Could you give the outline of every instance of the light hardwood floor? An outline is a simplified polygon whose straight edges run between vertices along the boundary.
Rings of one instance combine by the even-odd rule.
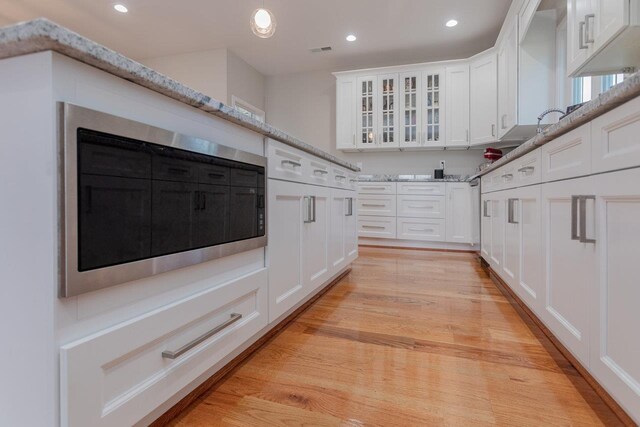
[[[352,272],[292,323],[216,386],[187,408],[171,425],[176,426],[351,426],[507,425],[528,426],[572,425],[621,425],[620,421],[570,364],[530,322],[525,322],[482,270],[474,254],[373,248],[362,248]]]

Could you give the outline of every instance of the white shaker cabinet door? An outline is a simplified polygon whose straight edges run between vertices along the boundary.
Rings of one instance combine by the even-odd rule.
[[[345,218],[345,251],[348,263],[353,262],[358,256],[358,242],[357,219],[357,194],[354,190],[347,193],[347,212]]]
[[[597,248],[596,277],[597,284],[593,307],[590,312],[592,336],[590,368],[597,379],[615,398],[636,421],[640,424],[640,341],[639,337],[640,325],[640,311],[638,307],[640,300],[640,185],[640,168],[600,175],[594,183],[596,199],[597,217],[597,230],[595,244]]]
[[[301,184],[268,179],[268,253],[269,277],[269,315],[271,323],[300,301],[306,294],[304,287],[302,267],[303,241],[303,229],[305,217],[308,213],[305,206],[306,186]]]
[[[469,95],[470,91],[469,70],[468,62],[461,65],[448,66],[446,70],[446,146],[449,148],[467,148],[469,145]]]
[[[505,201],[504,192],[497,192],[492,194],[490,204],[491,238],[490,263],[491,267],[497,274],[501,274],[502,270],[504,250],[504,236],[506,219],[505,216]]]
[[[468,183],[446,183],[446,230],[447,242],[470,244],[472,240],[472,211],[471,188]]]
[[[491,226],[491,198],[494,193],[486,193],[481,196],[481,227],[480,231],[481,255],[484,260],[490,264],[491,242],[492,233]]]
[[[315,290],[331,277],[331,268],[329,258],[329,233],[330,229],[329,225],[330,217],[330,189],[316,186],[306,186],[308,209],[309,213],[303,222],[302,257],[302,265],[303,281],[305,288],[305,294],[309,294]]]
[[[351,149],[355,149],[357,144],[356,133],[356,121],[357,113],[356,102],[357,98],[356,85],[356,79],[353,77],[341,77],[337,80],[336,97],[336,145],[338,150]]]
[[[534,313],[542,313],[544,292],[542,277],[541,215],[541,193],[543,188],[539,185],[516,189],[515,200],[512,204],[512,215],[513,221],[517,222],[518,232],[518,263],[516,287],[515,291]]]
[[[470,67],[470,145],[476,145],[490,143],[497,140],[496,128],[497,108],[497,59],[495,51],[491,50],[490,52],[479,57],[471,62]]]
[[[542,185],[542,200],[543,274],[545,285],[544,309],[542,313],[542,319],[553,333],[584,366],[589,366],[589,314],[595,281],[596,245],[591,242],[595,233],[595,206],[594,200],[575,196],[593,195],[593,178],[583,178],[546,184]]]

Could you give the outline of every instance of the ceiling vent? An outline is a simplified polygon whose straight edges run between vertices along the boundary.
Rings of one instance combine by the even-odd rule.
[[[311,52],[314,53],[320,53],[333,51],[331,46],[326,46],[324,47],[319,47],[310,49]]]

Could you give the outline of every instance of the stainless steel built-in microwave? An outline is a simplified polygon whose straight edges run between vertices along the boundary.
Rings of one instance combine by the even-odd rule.
[[[69,297],[245,251],[266,246],[265,171],[266,161],[264,157],[104,113],[68,104],[59,104],[62,121],[60,167],[61,220],[60,297]]]

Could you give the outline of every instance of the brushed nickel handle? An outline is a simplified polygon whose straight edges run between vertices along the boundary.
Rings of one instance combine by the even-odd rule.
[[[581,240],[578,234],[578,217],[577,219],[578,211],[578,207],[580,196],[576,196],[572,195],[571,198],[571,240]]]
[[[422,232],[432,232],[435,231],[431,228],[427,229],[421,228],[409,228],[409,231]]]
[[[491,133],[492,137],[495,137],[495,124],[492,124],[491,127]]]
[[[383,204],[371,204],[363,203],[362,206],[365,207],[384,207],[387,205]]]
[[[506,180],[512,180],[513,178],[513,174],[509,173],[505,174],[504,173],[501,177]]]
[[[316,196],[303,196],[306,204],[306,217],[303,221],[307,224],[316,222]]]
[[[355,132],[352,136],[353,143],[353,147],[356,147],[356,136]]]
[[[579,25],[579,48],[580,50],[584,50],[588,48],[584,41],[585,37],[585,22],[580,22]]]
[[[299,162],[298,162],[291,160],[282,160],[281,163],[283,165],[290,165],[295,168],[296,167],[300,167],[303,165]]]
[[[488,200],[486,200],[482,203],[484,203],[483,208],[483,216],[487,218],[491,218],[490,214],[488,212],[488,205],[490,201]]]
[[[195,339],[176,350],[172,351],[166,350],[162,352],[162,357],[169,359],[175,359],[179,357],[190,350],[211,337],[216,334],[227,328],[242,318],[242,314],[232,313],[228,320]]]
[[[411,209],[434,209],[434,207],[433,206],[429,206],[413,205],[408,205],[407,207]]]
[[[518,224],[519,222],[515,220],[515,216],[514,212],[515,212],[514,206],[516,202],[520,199],[515,198],[511,198],[509,199],[508,200],[508,223],[513,224]]]
[[[346,198],[347,203],[346,208],[347,206],[347,212],[346,210],[345,216],[353,216],[353,198]]]
[[[535,168],[534,166],[525,166],[523,167],[522,167],[517,170],[518,172],[522,172],[526,173],[528,172],[532,172],[536,169]]]
[[[366,225],[362,225],[362,228],[373,229],[385,229],[385,227],[383,226],[374,226]]]
[[[502,118],[501,119],[501,125],[502,129],[506,129],[507,127],[506,123],[507,115],[508,114],[503,114]]]
[[[580,243],[596,243],[596,239],[591,239],[586,237],[587,233],[586,228],[586,216],[587,218],[586,206],[587,200],[593,200],[595,203],[595,196],[579,196],[580,204]]]
[[[591,31],[590,30],[589,20],[595,18],[595,14],[587,14],[586,16],[585,14],[584,26],[585,40],[586,44],[593,43],[594,43],[594,39],[590,37],[589,36]]]
[[[335,178],[338,179],[342,180],[347,178],[346,176],[342,175],[335,175]]]
[[[467,128],[466,133],[466,142],[469,142],[469,131]]]
[[[365,190],[385,190],[388,188],[386,187],[363,187],[360,189]]]
[[[328,171],[321,169],[315,169],[314,172],[314,174],[318,174],[325,175],[329,173]]]

